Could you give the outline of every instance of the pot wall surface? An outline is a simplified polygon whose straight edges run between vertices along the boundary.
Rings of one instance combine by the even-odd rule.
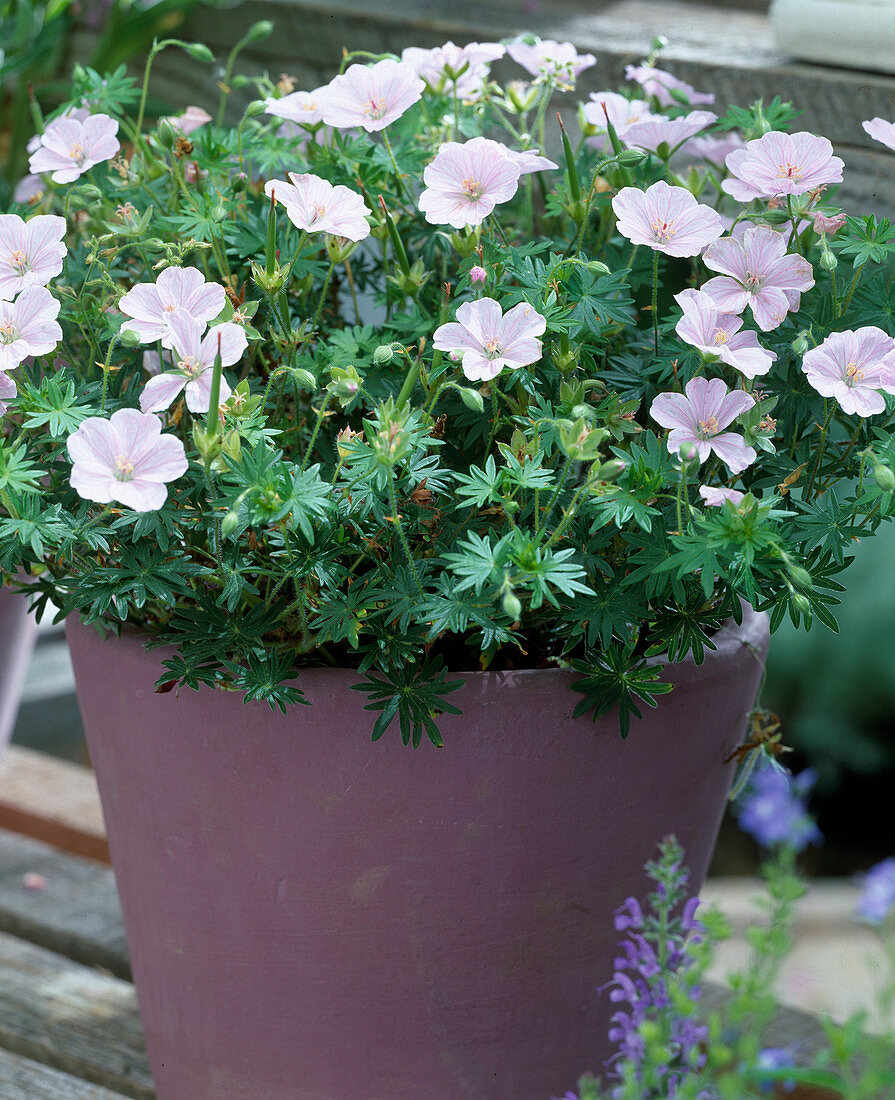
[[[611,978],[616,937],[611,914],[626,897],[644,893],[643,866],[667,833],[678,835],[699,889],[722,814],[732,769],[722,763],[741,738],[761,674],[767,643],[767,619],[747,609],[742,627],[722,630],[704,664],[669,666],[678,687],[621,742],[615,720],[572,719],[571,674],[558,670],[466,674],[466,685],[450,697],[465,714],[441,718],[445,748],[405,749],[395,728],[370,745],[371,718],[353,670],[308,669],[299,680],[311,704],[282,715],[223,690],[155,694],[160,656],[146,653],[135,635],[106,639],[70,618],[67,625],[83,720],[100,787],[152,1069],[160,1100],[545,1100],[570,1088],[584,1069],[598,1070],[609,1051],[605,1035],[613,1005],[595,989]]]
[[[0,586],[0,756],[7,745],[16,721],[24,681],[37,636],[38,627],[34,616],[29,614],[27,600],[24,595],[5,586]]]

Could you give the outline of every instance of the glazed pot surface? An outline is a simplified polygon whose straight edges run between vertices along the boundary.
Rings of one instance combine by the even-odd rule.
[[[95,631],[69,619],[68,630],[83,719],[100,787],[158,1100],[546,1100],[567,1090],[586,1069],[597,1071],[610,1052],[605,1036],[613,1005],[596,988],[611,979],[616,938],[611,915],[627,896],[644,893],[643,865],[670,832],[682,842],[698,890],[710,856],[732,772],[723,760],[741,739],[767,647],[767,619],[747,609],[742,628],[722,630],[703,666],[669,666],[677,687],[621,741],[615,719],[573,719],[572,675],[559,669],[465,674],[466,685],[449,698],[465,713],[440,719],[445,747],[404,748],[396,728],[371,745],[372,720],[354,670],[308,669],[298,680],[312,706],[295,706],[286,717],[225,691],[155,693],[161,658],[132,635],[103,641]]]

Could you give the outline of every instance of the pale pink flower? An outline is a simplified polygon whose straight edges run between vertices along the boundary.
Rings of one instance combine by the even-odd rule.
[[[731,176],[722,182],[722,189],[739,202],[748,202],[758,198],[778,198],[805,194],[825,185],[841,182],[844,163],[840,158],[833,155],[832,146],[828,139],[805,132],[787,133],[772,131],[747,143],[745,149],[734,151],[726,158],[726,166]]]
[[[627,98],[616,92],[605,91],[590,94],[590,102],[580,105],[586,123],[598,132],[587,139],[588,144],[602,150],[607,146],[607,117],[618,137],[622,139],[630,127],[643,122],[666,117],[655,115],[644,100]]]
[[[183,444],[175,435],[161,433],[161,423],[156,415],[128,408],[115,411],[110,418],[88,417],[67,440],[68,453],[73,463],[69,481],[81,498],[105,504],[116,501],[136,511],[147,511],[159,509],[167,499],[167,483],[183,475],[189,467]]]
[[[537,150],[531,149],[524,151],[514,151],[504,146],[505,153],[519,166],[520,176],[541,171],[547,169],[558,169],[558,164],[539,154]]]
[[[453,93],[455,82],[457,95],[462,99],[477,98],[488,76],[490,63],[504,56],[506,50],[502,44],[472,42],[460,47],[449,41],[442,46],[431,49],[408,47],[403,50],[401,55],[402,61],[412,65],[417,75],[423,79],[432,92],[439,94],[449,90]]]
[[[733,130],[725,133],[696,136],[688,140],[680,150],[681,154],[685,156],[707,161],[718,167],[724,166],[727,156],[735,151],[744,149],[745,143],[742,137]]]
[[[802,368],[811,386],[822,396],[835,398],[844,412],[861,416],[873,415],[884,411],[886,406],[882,393],[895,394],[895,340],[875,325],[853,330],[844,330],[832,333],[818,346],[805,353],[802,362]]]
[[[370,234],[370,225],[366,219],[371,213],[360,194],[343,185],[334,185],[314,174],[298,174],[289,172],[290,183],[275,179],[265,183],[265,193],[283,205],[289,218],[298,228],[311,233],[322,232],[343,237],[356,242],[363,240]]]
[[[131,319],[122,326],[122,331],[134,331],[144,343],[160,340],[164,348],[172,348],[169,318],[178,309],[185,311],[197,320],[207,323],[217,317],[225,306],[226,298],[223,286],[206,282],[201,272],[195,268],[169,267],[162,271],[155,284],[138,284],[121,298],[118,308]]]
[[[71,118],[83,123],[90,116],[90,110],[85,107],[69,107],[60,112],[52,121],[57,121],[64,118]],[[41,146],[41,134],[36,132],[28,141],[26,145],[26,149],[29,154],[35,153]]]
[[[95,165],[114,157],[121,146],[117,139],[118,121],[104,114],[95,114],[81,121],[72,116],[58,118],[49,124],[40,137],[40,147],[29,157],[29,170],[35,174],[50,172],[52,180],[57,183],[68,183],[77,179]]]
[[[538,361],[542,354],[541,336],[546,329],[546,319],[526,303],[520,303],[503,314],[499,303],[488,297],[464,303],[456,310],[457,321],[442,325],[434,332],[433,347],[438,350],[462,354],[462,367],[464,375],[470,380],[483,381],[495,378],[504,367],[515,369]]]
[[[29,173],[21,178],[14,189],[13,198],[14,202],[24,205],[30,202],[44,192],[46,188],[46,184],[41,176]]]
[[[664,144],[669,154],[686,141],[716,121],[718,115],[708,111],[697,110],[673,119],[660,116],[633,124],[626,129],[623,139],[626,145],[655,153]]]
[[[382,130],[420,99],[425,85],[409,63],[385,58],[369,67],[357,64],[351,65],[344,74],[338,75],[328,84],[318,89],[318,100],[323,121],[337,130],[359,126],[368,132]]]
[[[165,120],[182,135],[187,136],[211,121],[211,115],[200,107],[192,105],[186,107],[180,116],[168,116]]]
[[[618,220],[618,231],[635,244],[642,244],[671,256],[694,256],[723,233],[723,225],[717,211],[698,203],[691,193],[684,188],[672,186],[663,181],[657,181],[645,191],[632,187],[623,188],[612,200],[612,207]]]
[[[865,131],[870,137],[886,146],[890,149],[895,150],[895,124],[885,120],[880,117],[875,118],[862,122],[862,126]]]
[[[482,266],[476,265],[470,269],[469,275],[470,283],[476,283],[485,282],[487,277],[487,272]]]
[[[506,49],[510,57],[535,77],[542,75],[554,79],[558,88],[564,91],[572,90],[580,73],[593,66],[597,61],[593,54],[579,54],[572,43],[568,42],[561,43],[547,39],[531,44],[518,40],[509,44]]]
[[[677,454],[683,444],[690,443],[696,447],[700,463],[706,461],[713,451],[728,467],[732,473],[739,473],[750,465],[757,456],[755,450],[746,444],[741,435],[724,431],[737,417],[754,406],[755,402],[751,395],[742,390],[729,391],[723,381],[717,378],[709,379],[699,376],[686,383],[686,395],[671,392],[659,394],[651,405],[650,414],[661,426],[671,429],[667,441],[669,453]]]
[[[713,487],[706,485],[699,486],[699,494],[705,502],[707,506],[720,507],[728,500],[735,505],[739,505],[744,498],[744,493],[733,489],[721,487]]]
[[[759,345],[757,335],[750,331],[741,332],[743,320],[735,314],[723,314],[709,294],[693,289],[686,289],[675,296],[675,300],[684,312],[675,329],[680,338],[707,356],[715,356],[747,377],[751,378],[768,373],[777,356]]]
[[[38,215],[26,221],[14,214],[0,214],[0,299],[10,299],[26,287],[34,285],[43,286],[62,271],[67,249],[64,240],[66,229],[65,219],[56,215]]]
[[[15,397],[17,393],[17,388],[14,380],[4,373],[0,372],[0,417],[7,412],[8,406],[5,399],[10,399]]]
[[[740,314],[748,305],[751,309],[756,323],[765,332],[780,326],[788,311],[799,309],[801,293],[815,285],[811,264],[801,256],[786,254],[786,242],[783,236],[766,226],[756,226],[745,230],[740,237],[726,237],[711,244],[702,257],[707,268],[722,274],[703,284],[702,290],[711,296],[723,312]]]
[[[62,337],[62,330],[56,319],[61,305],[46,288],[41,286],[31,286],[24,289],[13,302],[0,301],[0,372],[10,370],[19,365],[29,355],[44,355],[54,351]]]
[[[830,216],[818,212],[813,215],[813,228],[816,233],[834,234],[846,223],[846,215],[842,213]]]
[[[172,358],[175,368],[153,375],[146,384],[140,396],[140,407],[143,412],[158,412],[168,408],[183,389],[188,409],[194,413],[208,413],[214,362],[220,349],[222,367],[231,366],[241,358],[247,348],[247,339],[244,331],[238,324],[224,323],[211,328],[204,336],[205,324],[180,311],[174,311],[169,322],[173,351]],[[220,382],[220,403],[226,401],[232,390],[222,375]]]
[[[423,177],[426,186],[419,199],[419,208],[431,224],[449,224],[458,229],[479,224],[494,210],[495,205],[508,201],[515,195],[522,170],[518,156],[501,143],[484,137],[477,137],[464,143],[450,142],[442,144],[434,160],[426,167]]]
[[[322,89],[318,88],[309,92],[303,91],[297,91],[278,98],[271,97],[265,100],[265,106],[268,113],[305,127],[310,127],[322,122],[322,115],[319,96]]]
[[[651,96],[663,107],[680,104],[682,100],[671,93],[678,92],[690,105],[705,104],[713,104],[715,99],[713,94],[697,92],[690,84],[674,76],[667,71],[644,64],[639,66],[627,65],[624,78],[640,85],[647,96]]]

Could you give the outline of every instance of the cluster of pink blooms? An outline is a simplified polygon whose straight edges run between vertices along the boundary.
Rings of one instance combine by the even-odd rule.
[[[547,77],[552,79],[560,90],[570,90],[574,88],[576,79],[582,72],[596,64],[596,57],[591,54],[579,54],[573,45],[569,42],[560,43],[554,40],[537,40],[530,42],[520,39],[507,45],[507,52],[512,59],[537,79]]]
[[[472,42],[460,47],[449,41],[442,46],[431,49],[412,47],[405,48],[401,55],[402,61],[410,64],[432,93],[437,94],[449,92],[465,102],[473,102],[481,97],[490,73],[490,64],[504,56],[506,49],[502,44]]]
[[[53,352],[62,338],[62,331],[57,319],[61,305],[46,287],[50,280],[61,272],[67,249],[63,239],[66,228],[65,219],[52,215],[38,215],[26,221],[14,214],[2,214],[0,218],[0,415],[6,411],[6,401],[17,395],[16,383],[7,374],[29,356],[44,355]]]

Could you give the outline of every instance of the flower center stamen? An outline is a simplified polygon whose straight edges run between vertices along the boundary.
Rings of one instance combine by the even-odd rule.
[[[79,143],[74,143],[69,150],[69,157],[77,163],[80,164],[84,161],[85,155],[83,146]]]
[[[134,475],[134,465],[124,455],[118,455],[115,459],[115,466],[114,475],[117,480],[124,482],[132,480]]]
[[[651,223],[655,241],[669,241],[677,232],[673,222],[667,222],[658,218]]]
[[[490,361],[496,358],[502,353],[498,339],[495,337],[487,342],[483,346],[487,357]]]
[[[0,343],[7,345],[12,343],[18,338],[18,331],[11,320],[6,320],[0,323]]]
[[[476,179],[470,178],[465,178],[461,184],[461,189],[471,202],[475,202],[482,198],[484,190],[482,183]]]
[[[717,346],[729,344],[730,339],[730,335],[725,329],[717,328],[714,334],[714,345]]]
[[[373,120],[381,119],[385,114],[387,109],[384,97],[371,96],[370,100],[366,104],[363,109],[363,113]]]
[[[698,434],[701,439],[708,439],[718,434],[720,427],[718,419],[714,415],[710,415],[705,418],[697,421]]]
[[[860,369],[857,361],[851,361],[846,365],[844,382],[849,386],[853,386],[859,383],[864,377],[865,372]]]
[[[10,265],[23,274],[28,268],[28,262],[26,254],[23,250],[18,249],[11,252],[9,259]]]
[[[177,368],[191,379],[198,379],[203,372],[203,365],[190,356],[177,361]]]
[[[326,211],[326,205],[313,202],[310,205],[310,216],[309,221],[313,223],[322,218]]]
[[[778,178],[783,178],[795,181],[800,180],[803,174],[801,166],[788,163],[778,165]]]
[[[745,288],[753,292],[756,292],[761,289],[762,283],[762,279],[760,275],[747,271],[745,282],[744,284]]]

